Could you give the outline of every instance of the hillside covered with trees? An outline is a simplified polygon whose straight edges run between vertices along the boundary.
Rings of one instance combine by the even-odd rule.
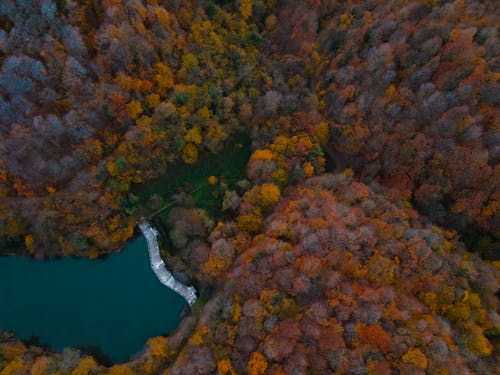
[[[150,338],[144,350],[125,364],[111,364],[70,348],[59,354],[0,332],[0,375],[21,374],[460,374],[494,374],[500,371],[499,273],[500,269],[500,85],[499,11],[494,1],[465,0],[443,1],[188,0],[4,0],[0,2],[0,254],[41,258],[65,256],[96,258],[120,250],[133,236],[137,220],[149,217],[161,233],[163,259],[178,279],[196,285],[201,298],[171,336]]]

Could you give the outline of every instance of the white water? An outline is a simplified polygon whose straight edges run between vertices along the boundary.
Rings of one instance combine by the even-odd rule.
[[[162,284],[166,286],[180,295],[185,299],[189,306],[193,305],[197,299],[196,295],[196,291],[194,287],[190,286],[189,287],[176,280],[172,274],[167,269],[160,255],[159,247],[157,239],[158,231],[147,222],[143,221],[138,226],[147,241],[148,250],[152,269]]]

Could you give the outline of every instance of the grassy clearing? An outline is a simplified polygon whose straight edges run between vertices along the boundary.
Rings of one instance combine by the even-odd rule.
[[[150,216],[155,210],[150,207],[149,201],[153,195],[160,201],[161,207],[169,206],[155,216],[155,220],[159,220],[163,225],[167,226],[167,221],[170,209],[176,205],[171,196],[181,192],[189,193],[195,202],[195,206],[207,210],[210,216],[216,220],[220,219],[222,215],[220,210],[224,192],[222,187],[224,183],[230,190],[236,188],[236,183],[245,177],[245,167],[251,153],[249,137],[241,136],[235,138],[220,154],[201,154],[197,163],[190,165],[180,163],[172,167],[162,176],[145,184],[136,185],[132,188],[132,192],[138,199],[137,205]],[[209,176],[214,176],[218,179],[216,184],[210,185],[208,181]]]

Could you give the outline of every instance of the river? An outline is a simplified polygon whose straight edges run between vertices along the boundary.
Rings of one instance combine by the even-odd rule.
[[[122,362],[142,350],[148,338],[170,332],[179,324],[181,312],[188,306],[183,298],[160,283],[151,268],[145,239],[142,236],[130,242],[120,253],[113,254],[102,260],[73,259],[69,258],[43,261],[18,257],[0,257],[0,331],[10,331],[25,341],[35,336],[41,344],[48,345],[55,350],[61,350],[66,347],[97,347],[113,362]]]

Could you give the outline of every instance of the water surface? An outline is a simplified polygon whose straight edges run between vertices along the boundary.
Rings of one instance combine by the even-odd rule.
[[[47,260],[43,261],[16,257],[0,257],[0,330],[13,332],[16,336],[26,340],[36,336],[42,344],[48,344],[55,350],[61,350],[66,347],[86,346],[97,347],[114,362],[122,362],[142,349],[149,337],[171,332],[180,321],[180,314],[187,305],[182,298],[159,282],[150,267],[148,258],[146,240],[142,236],[127,245],[121,253],[111,255],[104,260],[70,259]]]

